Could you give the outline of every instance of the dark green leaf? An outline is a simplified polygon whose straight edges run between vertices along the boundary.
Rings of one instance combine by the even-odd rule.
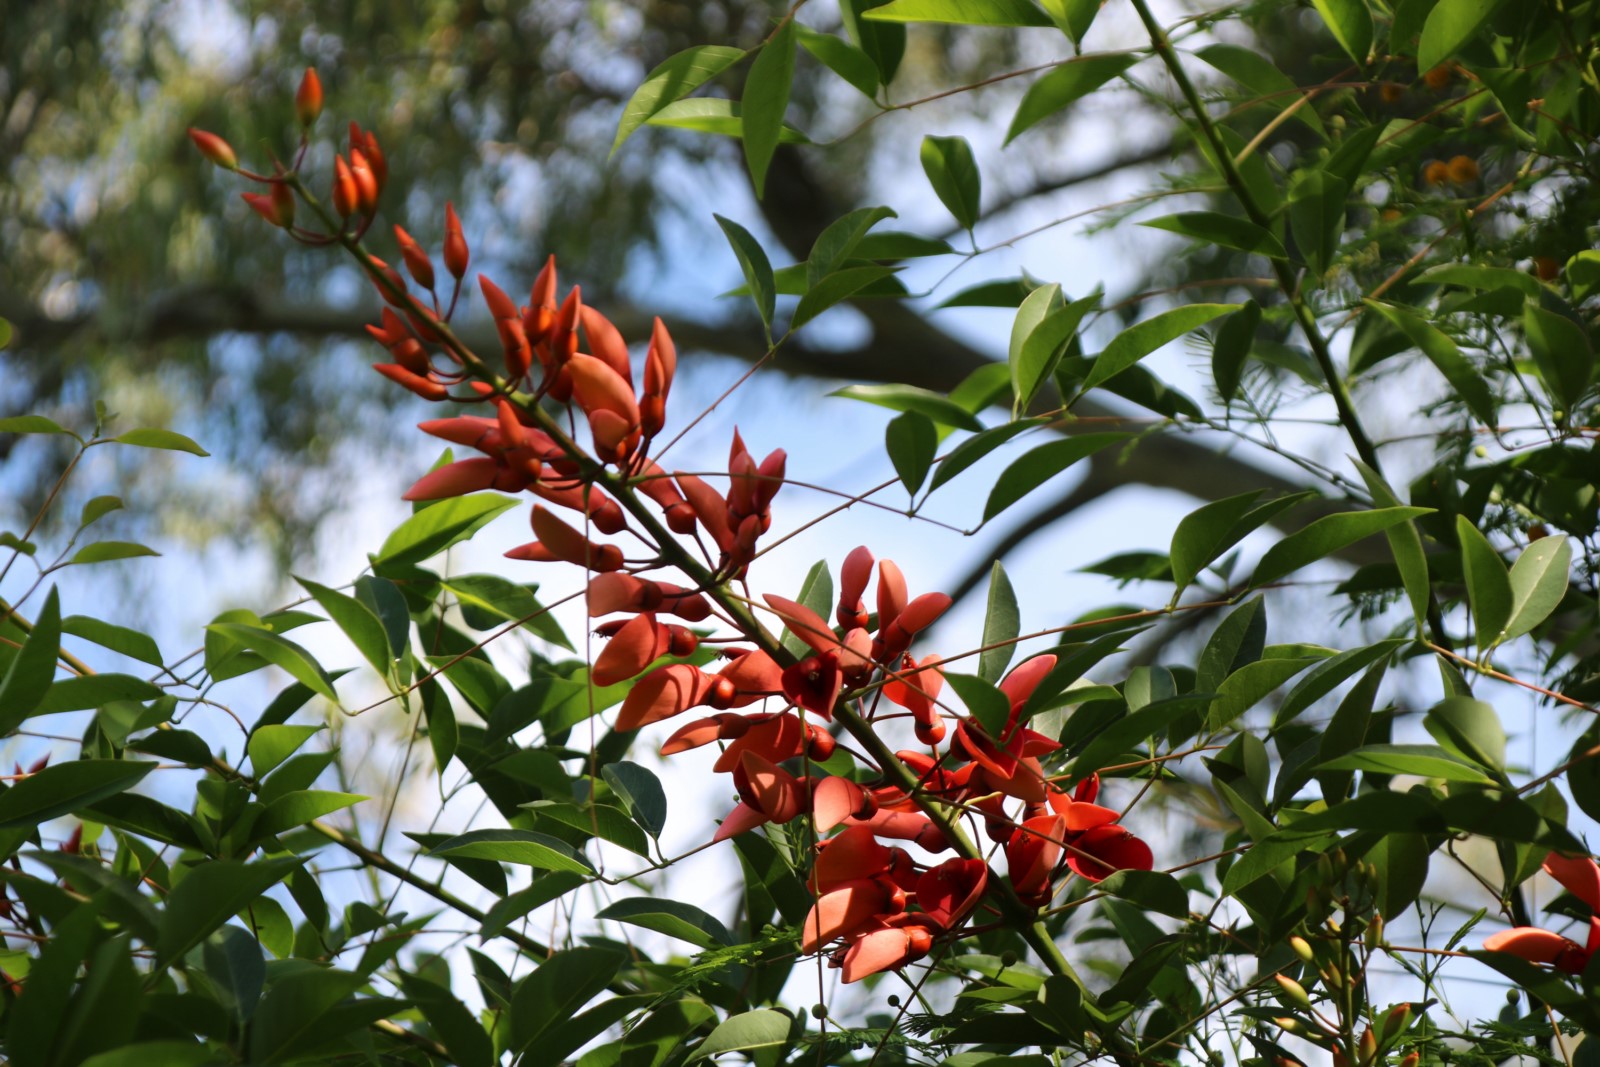
[[[583,855],[561,840],[542,833],[510,829],[486,829],[472,831],[447,839],[431,850],[431,854],[443,858],[483,859],[529,866],[544,869],[584,874],[592,871],[593,867]]]
[[[511,1024],[510,1045],[517,1050],[528,1049],[545,1034],[577,1014],[582,1007],[605,989],[624,960],[620,952],[611,948],[579,947],[559,952],[544,961],[518,984],[512,995],[509,1017]]]
[[[1244,219],[1216,212],[1197,211],[1180,213],[1141,223],[1143,225],[1176,233],[1207,243],[1274,258],[1284,258],[1286,254],[1281,242],[1270,232]]]
[[[496,937],[512,923],[534,910],[579,888],[585,884],[583,876],[569,872],[547,872],[536,877],[528,887],[496,900],[487,911],[479,934],[484,938]]]
[[[1528,344],[1541,376],[1557,407],[1570,411],[1584,394],[1594,373],[1595,362],[1593,349],[1587,331],[1567,316],[1540,306],[1533,297],[1525,301],[1522,321]]]
[[[1298,103],[1303,94],[1291,79],[1275,66],[1272,60],[1257,50],[1219,42],[1199,49],[1195,54],[1236,82],[1258,94],[1257,101],[1277,112]],[[1328,135],[1314,108],[1297,106],[1293,116],[1324,138]]]
[[[814,241],[805,263],[807,290],[815,288],[823,279],[845,265],[846,261],[855,258],[857,248],[870,229],[883,219],[897,217],[895,211],[886,207],[879,206],[856,209],[830,223]]]
[[[316,790],[303,790],[289,793],[271,802],[258,819],[255,829],[259,835],[279,834],[360,802],[369,798],[360,795]]]
[[[657,776],[646,767],[627,761],[616,761],[601,768],[603,777],[612,790],[623,802],[634,821],[653,837],[659,837],[665,826],[668,805],[665,792]]]
[[[1291,721],[1342,683],[1395,651],[1408,642],[1401,637],[1350,650],[1320,661],[1286,696],[1274,716],[1273,729]]]
[[[1288,211],[1290,228],[1302,257],[1317,277],[1326,274],[1333,261],[1344,227],[1346,202],[1351,188],[1344,180],[1321,170],[1300,172],[1291,186]]]
[[[1502,4],[1505,0],[1441,0],[1432,7],[1424,24],[1418,46],[1417,59],[1418,69],[1425,72],[1445,62],[1473,37]]]
[[[159,553],[141,544],[118,541],[103,541],[86,545],[76,551],[69,562],[73,564],[88,564],[148,556],[159,556]]]
[[[938,304],[936,308],[967,307],[1019,307],[1022,301],[1037,287],[1024,278],[997,280],[979,283],[961,291]]]
[[[892,276],[898,268],[881,265],[866,265],[842,269],[822,279],[802,296],[791,318],[790,329],[796,329],[823,312],[858,293],[869,286]]]
[[[990,682],[975,675],[946,672],[943,677],[987,735],[997,741],[1003,741],[1010,714],[1010,701],[1003,692]]]
[[[689,1063],[728,1052],[777,1048],[786,1044],[794,1021],[790,1015],[770,1009],[758,1009],[729,1017],[717,1026],[688,1059]],[[896,0],[894,7],[914,0]],[[990,6],[987,0],[980,6]],[[960,0],[945,0],[952,3]],[[936,0],[925,0],[930,3]]]
[[[1503,772],[1505,768],[1507,738],[1498,714],[1490,704],[1464,696],[1451,696],[1434,706],[1423,719],[1424,727],[1446,750],[1459,757],[1495,772]]]
[[[797,25],[798,41],[811,55],[869,98],[875,98],[878,85],[878,71],[872,60],[865,52],[839,37],[819,32],[803,25]]]
[[[207,625],[207,631],[218,634],[240,645],[281,669],[316,693],[335,703],[338,698],[325,671],[305,648],[269,630],[241,623],[224,622]]]
[[[260,943],[241,927],[225,924],[203,942],[202,957],[205,973],[224,1000],[224,1004],[239,1022],[247,1022],[253,1014],[264,987],[266,968]]]
[[[1121,74],[1142,58],[1133,53],[1096,53],[1071,59],[1041,77],[1031,85],[1022,100],[1006,134],[1005,143],[1009,143],[1021,133],[1042,120],[1059,112]],[[998,6],[986,3],[975,6]]]
[[[306,741],[327,727],[323,726],[269,724],[258,728],[252,732],[247,745],[247,751],[255,777],[260,778],[266,775],[296,752]]]
[[[1267,657],[1245,665],[1227,677],[1217,689],[1209,711],[1209,721],[1212,729],[1222,729],[1294,676],[1327,656],[1284,656],[1275,658]],[[1325,650],[1328,656],[1332,656],[1332,650]]]
[[[1173,580],[1176,586],[1173,597],[1174,602],[1203,569],[1250,531],[1240,529],[1241,522],[1252,509],[1262,490],[1253,490],[1242,494],[1212,502],[1190,513],[1180,520],[1171,539],[1169,555]]]
[[[228,860],[217,860],[192,868],[168,895],[163,911],[156,949],[158,970],[182,957],[221,926],[301,865],[301,857],[265,858],[250,864]]]
[[[715,917],[692,905],[658,897],[648,896],[618,900],[595,914],[597,919],[621,922],[653,930],[707,949],[734,944],[731,934]]]
[[[973,414],[943,395],[913,386],[893,384],[880,385],[851,385],[834,391],[827,395],[861,400],[897,411],[915,411],[927,416],[938,424],[976,432],[984,428]]]
[[[390,647],[384,624],[368,606],[357,599],[320,584],[296,576],[295,581],[305,588],[373,668],[385,679],[389,676],[395,656]]]
[[[1079,435],[1037,446],[1012,462],[1000,476],[986,501],[983,522],[987,522],[1072,465],[1105,448],[1129,439],[1130,434],[1112,432]]]
[[[897,416],[889,422],[886,428],[886,450],[897,474],[913,499],[922,486],[932,465],[938,445],[938,435],[933,423],[927,416],[915,411],[908,411]]]
[[[1187,918],[1189,913],[1187,893],[1172,875],[1160,872],[1129,869],[1115,872],[1098,883],[1097,890],[1128,901],[1145,910],[1181,919]]]
[[[164,659],[155,641],[144,633],[87,616],[75,615],[62,620],[60,627],[62,633],[82,638],[129,657],[154,666],[162,666]]]
[[[895,0],[883,6],[873,8],[863,13],[866,20],[994,26],[1050,26],[1052,21],[1028,0]]]
[[[676,54],[654,68],[635,91],[623,111],[611,150],[612,155],[631,134],[665,106],[687,95],[740,60],[744,54],[742,50],[728,46],[704,45],[690,48]]]
[[[420,1011],[450,1055],[451,1061],[461,1067],[491,1067],[496,1061],[492,1039],[474,1013],[455,997],[450,989],[420,976],[402,970],[400,974],[401,987],[406,996]]]
[[[1372,16],[1364,0],[1313,0],[1313,4],[1344,51],[1359,65],[1365,63],[1371,48],[1373,36]]]
[[[1365,304],[1385,317],[1434,363],[1466,405],[1475,418],[1487,425],[1496,425],[1495,402],[1488,385],[1451,339],[1431,324],[1406,309],[1369,300]]]
[[[44,822],[89,806],[127,790],[142,779],[157,765],[153,762],[104,759],[82,759],[47,767],[16,782],[0,796],[0,830],[35,827]]]
[[[141,447],[180,451],[203,457],[210,456],[208,452],[187,436],[169,430],[145,428],[130,430],[112,439],[119,443]]]
[[[920,154],[922,166],[939,200],[964,229],[971,230],[978,220],[980,212],[981,176],[969,143],[962,137],[941,137],[929,135],[922,140]]]
[[[1408,520],[1384,531],[1413,611],[1419,633],[1423,627],[1431,595],[1431,586],[1423,546],[1415,522]],[[1392,507],[1401,505],[1399,498],[1378,473],[1359,460],[1351,460],[1362,475],[1375,504],[1381,507]]]
[[[1112,723],[1093,738],[1077,757],[1072,766],[1073,778],[1084,778],[1101,770],[1113,760],[1136,749],[1140,745],[1163,731],[1173,723],[1207,705],[1211,699],[1208,694],[1187,694],[1180,696],[1166,696],[1147,703]]]
[[[776,290],[770,262],[760,244],[744,227],[720,215],[714,215],[737,259],[761,320],[769,330],[775,311]]]
[[[375,565],[419,563],[470,537],[499,514],[517,505],[517,500],[495,494],[482,493],[435,502],[408,518],[388,536],[374,560]]]
[[[949,452],[938,464],[934,472],[930,492],[938,488],[974,464],[1007,441],[1028,429],[1042,425],[1043,419],[1021,420],[983,431],[964,441]]]
[[[1085,315],[1099,304],[1102,295],[1098,291],[1063,306],[1060,301],[1059,286],[1051,284],[1035,290],[1022,305],[1013,326],[1008,360],[1012,385],[1014,416],[1028,408],[1041,386],[1050,379]]]
[[[1357,541],[1417,516],[1430,513],[1433,509],[1412,507],[1391,507],[1365,511],[1349,512],[1326,516],[1285,537],[1264,554],[1251,580],[1252,587],[1274,582],[1302,567],[1324,558]]]
[[[1339,769],[1363,771],[1386,775],[1408,774],[1423,777],[1490,785],[1494,781],[1478,769],[1452,756],[1441,747],[1426,745],[1389,744],[1375,744],[1361,747],[1343,756],[1319,764],[1319,769]]]
[[[1504,562],[1480,530],[1463,515],[1457,515],[1456,525],[1462,556],[1462,566],[1473,615],[1477,646],[1485,652],[1504,639],[1502,633],[1511,616],[1514,602],[1512,589]]]
[[[986,650],[980,654],[978,676],[997,685],[1001,679],[1016,650],[1015,640],[1020,632],[1020,615],[1014,590],[1001,562],[996,559],[991,568],[982,641]]]
[[[106,673],[64,678],[54,683],[33,710],[31,715],[42,715],[101,707],[108,703],[121,700],[148,701],[159,697],[164,693],[160,687],[135,676],[117,673]]]
[[[1170,342],[1220,316],[1239,309],[1241,304],[1191,304],[1166,311],[1125,329],[1096,357],[1082,387],[1086,391],[1108,380]]]
[[[788,106],[795,61],[795,19],[785,16],[778,30],[763,46],[752,64],[741,101],[744,136],[744,152],[757,198],[762,196],[767,171],[781,134],[784,115]]]

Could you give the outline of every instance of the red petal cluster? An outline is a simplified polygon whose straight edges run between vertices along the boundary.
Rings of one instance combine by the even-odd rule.
[[[1551,965],[1570,974],[1581,974],[1600,950],[1600,866],[1593,857],[1569,858],[1553,853],[1543,862],[1543,870],[1559,882],[1591,911],[1586,941],[1582,944],[1550,931],[1532,927],[1519,927],[1493,935],[1484,941],[1483,950],[1510,953],[1530,962]]]

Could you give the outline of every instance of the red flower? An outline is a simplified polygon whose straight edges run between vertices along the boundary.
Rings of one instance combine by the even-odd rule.
[[[1585,945],[1550,931],[1532,927],[1519,927],[1493,935],[1484,941],[1483,950],[1510,953],[1530,962],[1551,965],[1570,974],[1581,974],[1600,949],[1600,866],[1593,857],[1574,859],[1552,854],[1544,861],[1543,868],[1592,911]]]

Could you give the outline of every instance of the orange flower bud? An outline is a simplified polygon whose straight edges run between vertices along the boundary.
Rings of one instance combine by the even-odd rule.
[[[376,208],[380,190],[375,176],[364,153],[354,148],[351,153],[350,170],[356,186],[358,206],[363,214],[372,214]]]
[[[460,221],[451,203],[447,202],[446,209],[446,219],[443,254],[446,267],[457,280],[461,279],[466,272],[469,261],[469,249],[462,233]]]
[[[1428,186],[1439,186],[1447,183],[1450,179],[1449,165],[1442,161],[1435,160],[1428,163],[1424,168],[1422,174],[1423,183]]]
[[[1384,82],[1379,85],[1380,96],[1384,103],[1393,104],[1399,102],[1404,94],[1404,86],[1395,82]]]
[[[1477,163],[1470,157],[1463,155],[1457,155],[1448,162],[1447,167],[1450,181],[1456,184],[1466,184],[1476,180],[1479,176],[1479,168]]]
[[[296,94],[295,103],[297,116],[302,126],[309,127],[315,123],[323,108],[323,92],[319,77],[313,68],[307,67]]]
[[[434,287],[435,279],[433,267],[429,256],[401,226],[395,225],[394,230],[407,270],[420,286],[431,291]]]
[[[360,146],[352,145],[353,149],[358,147],[365,156],[374,174],[380,192],[387,184],[387,167],[386,158],[380,147],[376,137],[372,131],[368,130],[360,135]]]
[[[191,127],[187,132],[202,155],[217,166],[230,171],[238,169],[237,157],[231,146],[223,139],[209,132]]]
[[[267,194],[241,193],[242,197],[252,208],[272,225],[285,228],[292,226],[295,216],[295,196],[285,183],[274,183]]]
[[[1452,77],[1452,71],[1450,65],[1442,64],[1424,73],[1421,78],[1428,88],[1437,91],[1444,89],[1449,83]]]
[[[342,156],[336,156],[335,165],[335,179],[332,191],[332,202],[336,212],[342,218],[347,218],[355,213],[360,203],[360,194],[354,177],[350,168]]]
[[[1553,257],[1540,255],[1534,256],[1532,262],[1533,272],[1540,281],[1552,281],[1560,274],[1561,264]]]

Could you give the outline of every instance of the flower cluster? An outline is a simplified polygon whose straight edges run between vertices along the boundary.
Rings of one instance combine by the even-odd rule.
[[[912,596],[900,568],[859,547],[841,565],[834,624],[800,602],[769,593],[764,606],[807,650],[794,657],[761,624],[729,583],[746,581],[785,476],[786,454],[777,449],[758,461],[735,429],[723,489],[692,473],[664,470],[652,456],[677,366],[676,348],[659,318],[654,322],[637,383],[628,345],[615,324],[584,302],[577,286],[561,296],[551,256],[521,305],[485,276],[477,279],[500,342],[503,370],[491,370],[449,330],[471,255],[453,206],[446,205],[442,260],[455,285],[442,295],[432,257],[404,228],[393,228],[405,276],[359,244],[373,219],[385,172],[375,138],[353,126],[349,161],[336,159],[332,217],[310,198],[295,166],[249,177],[271,185],[251,206],[302,241],[345,244],[361,262],[387,305],[369,332],[390,354],[375,370],[423,398],[493,409],[422,422],[422,431],[480,454],[440,466],[414,483],[405,499],[434,500],[485,490],[530,493],[533,540],[507,553],[516,560],[584,567],[588,609],[607,644],[591,668],[597,686],[632,682],[614,724],[619,731],[640,730],[700,707],[712,712],[678,727],[660,748],[664,756],[719,743],[715,771],[730,774],[738,802],[722,821],[716,840],[807,816],[817,845],[809,883],[817,900],[802,929],[802,951],[828,951],[848,982],[921,959],[943,938],[954,938],[980,907],[998,910],[996,893],[1034,909],[1048,904],[1069,872],[1094,882],[1119,869],[1152,867],[1152,850],[1095,801],[1100,783],[1092,777],[1069,792],[1046,774],[1039,760],[1060,746],[1029,727],[1023,710],[1057,663],[1051,654],[1030,658],[999,682],[1010,716],[998,730],[944,703],[943,661],[936,654],[913,658],[911,647],[951,605],[943,592]],[[1005,858],[1010,882],[1004,884],[960,827],[980,824]],[[230,147],[212,135],[191,131],[200,150],[220,166],[240,170]],[[922,749],[895,751],[879,732],[907,718]],[[309,71],[296,104],[307,127],[320,109],[320,88]],[[319,210],[326,233],[293,226],[295,195]],[[859,774],[833,759],[846,732],[867,751],[851,753]],[[631,560],[608,537],[626,533],[646,546],[645,558]],[[570,435],[580,413],[590,432],[587,448]],[[711,671],[702,649],[716,644],[722,662]],[[689,629],[710,620],[732,631]],[[875,575],[875,612],[865,605]]]
[[[1600,866],[1593,857],[1569,858],[1552,853],[1543,863],[1543,869],[1591,910],[1586,941],[1583,945],[1553,932],[1533,927],[1518,927],[1490,936],[1483,944],[1484,950],[1510,953],[1530,962],[1551,965],[1570,974],[1581,974],[1600,950]]]

